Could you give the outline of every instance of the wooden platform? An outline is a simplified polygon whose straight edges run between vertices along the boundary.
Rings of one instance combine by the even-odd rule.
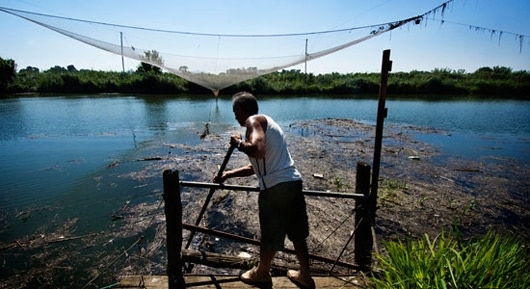
[[[244,289],[257,288],[240,282],[237,276],[185,276],[185,281],[188,288],[242,288]],[[361,276],[317,276],[313,277],[317,288],[366,288],[365,279]],[[119,288],[132,288],[161,289],[168,289],[168,283],[167,276],[144,276],[133,275],[129,276],[123,276],[120,282]],[[287,277],[273,277],[273,289],[297,289],[298,287],[291,282]]]

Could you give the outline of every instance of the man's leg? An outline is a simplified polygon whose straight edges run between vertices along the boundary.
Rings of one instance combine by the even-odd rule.
[[[305,239],[301,241],[299,241],[293,242],[294,247],[295,251],[296,254],[300,264],[300,278],[303,280],[308,280],[311,278],[310,271],[309,256],[307,244]]]
[[[275,251],[261,247],[260,248],[260,260],[258,266],[251,269],[240,275],[240,278],[242,282],[260,287],[261,286],[266,286],[262,288],[271,288],[272,282],[270,271],[273,259],[275,255]]]
[[[276,251],[273,250],[260,247],[260,261],[257,268],[257,273],[260,277],[269,275],[270,274],[270,270],[274,256],[275,256]]]

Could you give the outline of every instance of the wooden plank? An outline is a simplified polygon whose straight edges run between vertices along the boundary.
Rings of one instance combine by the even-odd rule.
[[[130,276],[125,276],[120,280],[120,284],[118,288],[145,288],[154,289],[163,288],[167,289],[168,285],[168,276],[150,276],[132,275]]]
[[[316,288],[366,288],[366,282],[363,276],[316,276],[312,278],[315,280]],[[131,275],[129,276],[123,276],[120,282],[119,288],[125,289],[123,288],[167,289],[168,287],[167,276],[147,276]],[[214,276],[213,278],[219,282],[218,286],[221,288],[230,289],[241,288],[245,289],[256,288],[245,284],[237,280],[237,276]],[[291,282],[287,277],[279,276],[281,277],[273,277],[273,289],[297,289],[298,287]],[[193,285],[193,283],[206,282],[212,282],[212,276],[197,276],[191,275],[189,276],[184,276],[186,284]],[[201,289],[212,288],[219,288],[214,284],[188,287],[186,288],[197,288]]]

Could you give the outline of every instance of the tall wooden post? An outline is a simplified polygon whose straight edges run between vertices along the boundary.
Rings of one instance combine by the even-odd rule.
[[[377,116],[374,153],[373,164],[372,180],[370,198],[370,206],[373,210],[371,213],[371,222],[374,222],[375,216],[377,197],[379,174],[381,155],[383,130],[384,120],[387,116],[388,111],[385,106],[386,98],[388,76],[388,72],[391,71],[392,61],[390,61],[390,50],[387,49],[383,51],[381,74],[381,81],[379,91],[379,98]]]
[[[365,198],[356,200],[355,205],[355,227],[356,227],[354,244],[355,252],[355,261],[360,266],[361,270],[366,271],[370,269],[372,261],[372,253],[373,241],[371,227],[372,224],[371,219],[369,206],[370,204],[369,200],[370,184],[370,164],[363,162],[357,162],[356,185],[355,193],[362,194],[366,197]]]
[[[365,199],[356,201],[356,210],[355,219],[356,223],[355,250],[355,258],[356,262],[361,268],[361,270],[368,270],[371,268],[372,258],[371,254],[373,245],[373,238],[371,229],[375,222],[375,215],[377,203],[377,197],[379,174],[382,147],[383,125],[388,112],[385,106],[388,77],[388,72],[391,71],[392,61],[390,61],[390,50],[384,50],[383,55],[381,73],[381,78],[377,116],[374,152],[372,176],[370,181],[370,165],[360,162],[357,165],[356,188],[356,193],[361,193],[365,195]]]
[[[179,176],[178,171],[166,170],[163,173],[163,181],[164,191],[163,195],[165,205],[164,209],[166,218],[166,241],[168,260],[167,268],[168,280],[168,289],[187,288],[183,277],[181,252],[182,248],[182,207],[180,191]]]

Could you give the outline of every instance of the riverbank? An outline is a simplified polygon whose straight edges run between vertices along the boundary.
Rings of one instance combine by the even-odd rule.
[[[512,159],[485,156],[479,159],[447,158],[442,161],[432,160],[441,153],[434,145],[420,142],[414,138],[414,134],[445,134],[450,137],[446,132],[413,127],[385,125],[379,191],[379,206],[376,222],[376,232],[383,240],[410,238],[421,238],[425,233],[434,236],[443,230],[450,231],[456,225],[464,236],[470,237],[479,235],[491,229],[500,233],[516,235],[522,237],[529,236],[530,210],[528,206],[530,183],[526,177],[529,172],[529,164]],[[355,185],[355,168],[358,161],[373,162],[374,127],[345,119],[323,119],[312,121],[303,121],[292,124],[289,129],[289,145],[294,159],[304,178],[305,187],[309,189],[353,192]],[[309,210],[312,214],[313,231],[318,231],[318,220],[322,220],[321,212],[336,213],[344,209],[346,215],[353,206],[344,201],[327,200],[329,208],[323,207],[323,200],[308,198]],[[241,154],[231,159],[231,164],[247,161]],[[320,241],[322,236],[313,237]]]
[[[434,236],[444,230],[451,231],[457,226],[463,237],[478,236],[491,229],[500,233],[514,235],[529,240],[530,209],[528,206],[530,183],[526,177],[529,172],[529,165],[512,159],[501,159],[485,156],[481,159],[469,160],[458,158],[450,158],[441,163],[432,160],[442,152],[432,145],[415,140],[414,135],[418,133],[447,134],[445,132],[409,127],[386,125],[384,135],[376,226],[376,233],[381,240],[412,238],[421,238],[423,234]],[[289,144],[294,158],[304,178],[306,187],[312,189],[353,191],[355,187],[355,170],[357,161],[365,161],[371,163],[373,157],[374,127],[347,120],[325,119],[314,121],[300,122],[292,125]],[[323,212],[335,214],[347,215],[354,206],[343,201],[307,199],[313,228],[312,232],[318,232]],[[313,239],[322,240],[323,235],[315,234]],[[345,235],[336,238],[343,240],[349,233],[348,229]],[[323,175],[323,178],[311,177],[315,174]]]

